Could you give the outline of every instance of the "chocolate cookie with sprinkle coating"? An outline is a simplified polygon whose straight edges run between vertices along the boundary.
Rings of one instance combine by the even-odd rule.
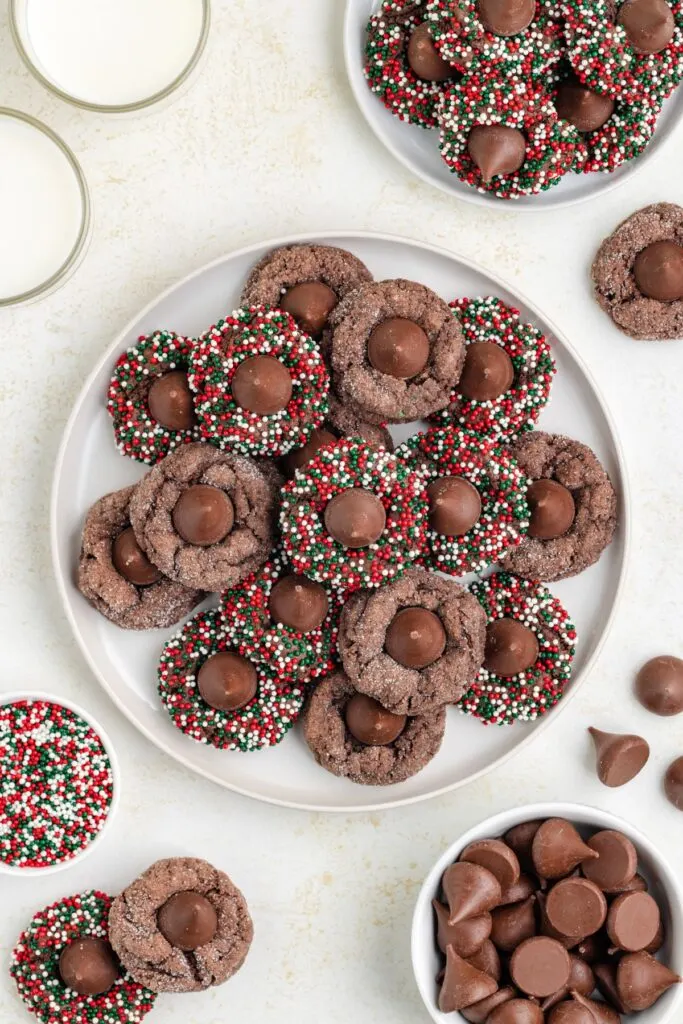
[[[525,496],[527,480],[506,448],[463,430],[447,427],[416,434],[398,448],[397,454],[409,467],[422,469],[427,476],[430,516],[423,561],[430,568],[456,576],[480,571],[498,560],[505,551],[519,543],[529,526],[529,510]]]
[[[576,643],[576,631],[563,605],[541,584],[500,572],[484,580],[473,584],[470,589],[486,612],[488,621],[485,662],[476,680],[457,705],[460,711],[481,720],[485,724],[508,725],[515,721],[530,722],[544,715],[558,703],[570,678]]]
[[[638,16],[638,8],[644,0],[627,0],[623,4],[610,0],[567,0],[565,29],[569,60],[578,78],[593,91],[627,102],[649,101],[653,97],[659,102],[670,95],[683,78],[683,0],[668,3],[664,0],[656,0],[647,25]],[[657,18],[656,28],[651,27],[652,14]]]
[[[497,65],[503,73],[517,71],[518,75],[541,74],[561,59],[565,44],[563,31],[564,19],[562,3],[558,0],[531,0],[506,7],[481,0],[427,0],[425,17],[437,49],[444,59],[465,71],[475,64]]]
[[[152,1008],[156,998],[155,993],[139,984],[119,965],[109,944],[108,918],[112,898],[100,891],[88,892],[59,900],[37,913],[21,936],[12,954],[10,973],[16,983],[19,995],[29,1009],[42,1024],[82,1024],[87,1021],[96,1021],[100,1024],[139,1024]],[[60,960],[64,952],[73,944],[85,939],[98,942],[98,951],[112,977],[112,983],[105,991],[91,995],[81,994],[67,985],[60,971]]]
[[[429,31],[429,23],[425,22],[425,4],[420,0],[383,0],[379,11],[372,16],[368,24],[365,52],[365,75],[371,91],[378,95],[385,107],[401,120],[429,129],[437,126],[437,110],[448,83],[461,78],[460,70],[439,56]]]
[[[511,439],[520,433],[532,429],[548,402],[556,367],[547,338],[534,326],[522,321],[520,311],[494,296],[455,300],[451,305],[461,324],[467,345],[464,371],[452,393],[449,406],[431,418],[442,423],[452,424],[489,438]]]
[[[137,344],[124,352],[117,361],[108,392],[107,409],[113,420],[115,439],[121,453],[143,463],[153,464],[159,461],[179,445],[196,440],[199,436],[187,374],[193,341],[169,331],[157,331],[147,336],[141,336]]]
[[[341,595],[331,588],[292,572],[281,554],[277,553],[261,569],[221,596],[220,609],[226,634],[239,653],[263,662],[277,672],[278,678],[302,681],[313,680],[325,675],[338,663],[337,640],[342,602]]]
[[[279,457],[305,442],[315,428],[322,424],[328,409],[329,378],[317,345],[311,337],[300,330],[293,318],[284,311],[260,306],[239,309],[202,335],[192,353],[189,375],[190,386],[195,394],[195,406],[201,437],[220,448],[233,450],[251,456]]]
[[[574,126],[558,118],[550,96],[539,81],[510,75],[497,75],[476,70],[447,91],[440,110],[440,150],[444,162],[463,182],[483,193],[491,193],[502,199],[513,199],[545,191],[557,184],[573,165],[580,138]],[[501,141],[501,130],[505,131],[505,139]]]
[[[295,571],[319,582],[349,591],[380,586],[402,573],[423,549],[427,520],[426,482],[419,472],[413,471],[388,451],[371,448],[356,438],[321,449],[317,456],[283,488],[280,522],[285,553]]]
[[[303,690],[282,681],[265,665],[239,655],[225,633],[219,611],[208,611],[196,615],[164,647],[158,668],[159,695],[175,726],[194,740],[220,749],[250,752],[275,745],[281,741],[299,717],[304,698]],[[227,654],[232,656],[228,662],[224,659]]]

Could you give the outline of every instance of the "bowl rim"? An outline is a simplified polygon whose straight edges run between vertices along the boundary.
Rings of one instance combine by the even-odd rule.
[[[656,864],[659,877],[667,896],[668,910],[672,919],[672,932],[678,936],[679,956],[671,967],[683,974],[683,886],[676,876],[668,859],[650,839],[636,826],[610,811],[592,805],[566,801],[545,801],[510,808],[483,819],[462,833],[439,857],[427,874],[416,899],[411,925],[411,962],[415,983],[425,1007],[435,1024],[442,1024],[447,1019],[454,1024],[467,1023],[464,1017],[458,1012],[445,1015],[438,1010],[432,993],[428,992],[422,972],[416,968],[424,955],[425,939],[422,918],[426,903],[430,904],[436,893],[439,880],[447,866],[454,862],[465,847],[472,841],[501,835],[514,825],[540,818],[545,819],[559,817],[582,824],[584,819],[592,820],[602,829],[614,829],[623,833]],[[657,1019],[657,1024],[667,1024],[680,1009],[683,1002],[683,984],[678,984],[669,1006]]]
[[[22,701],[43,701],[63,707],[79,716],[90,726],[100,739],[110,762],[113,781],[112,797],[104,823],[95,837],[73,857],[45,867],[19,867],[7,864],[0,859],[0,875],[19,877],[41,877],[70,868],[84,860],[102,841],[112,824],[119,807],[121,786],[121,773],[114,745],[106,731],[92,714],[78,704],[67,698],[36,689],[0,691],[0,706],[4,706]]]

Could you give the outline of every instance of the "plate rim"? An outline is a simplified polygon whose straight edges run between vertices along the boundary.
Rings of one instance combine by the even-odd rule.
[[[674,131],[658,136],[656,127],[649,144],[638,157],[628,162],[629,174],[612,174],[608,183],[600,191],[588,195],[556,200],[545,206],[540,202],[534,203],[535,196],[525,196],[515,201],[501,199],[493,195],[481,193],[474,189],[464,189],[462,193],[449,187],[435,176],[418,168],[391,140],[375,123],[368,113],[365,102],[368,91],[363,77],[363,89],[356,73],[357,58],[352,41],[355,27],[352,23],[356,6],[361,0],[346,0],[343,24],[343,50],[346,76],[356,104],[365,122],[379,143],[416,178],[452,198],[491,210],[496,209],[538,214],[551,212],[589,202],[609,194],[638,175],[646,164],[659,157],[674,135]],[[596,176],[602,172],[595,172]]]
[[[50,492],[49,529],[52,568],[62,606],[79,649],[95,678],[116,707],[135,728],[165,754],[189,770],[226,789],[262,803],[308,812],[338,814],[372,813],[421,803],[455,791],[474,782],[507,763],[532,744],[554,721],[570,703],[591,673],[612,630],[624,593],[630,555],[632,533],[631,486],[624,451],[611,411],[587,364],[565,335],[545,313],[521,291],[476,261],[438,245],[390,233],[367,231],[329,229],[263,240],[229,252],[204,265],[162,291],[129,321],[99,356],[79,391],[63,430],[54,466]],[[623,553],[613,603],[602,633],[592,654],[584,667],[572,680],[572,687],[553,712],[538,722],[533,730],[517,745],[486,766],[460,780],[429,792],[395,800],[384,800],[370,804],[334,805],[300,802],[262,794],[221,778],[207,768],[197,766],[175,751],[137,719],[134,713],[116,694],[92,655],[72,612],[67,583],[59,563],[57,508],[63,464],[75,421],[85,400],[101,370],[134,329],[135,325],[175,291],[227,261],[251,256],[258,251],[309,242],[328,244],[330,239],[339,239],[348,243],[358,239],[413,247],[449,260],[483,275],[494,285],[511,294],[549,328],[578,366],[590,387],[608,426],[621,479],[622,501],[620,524],[623,536]]]

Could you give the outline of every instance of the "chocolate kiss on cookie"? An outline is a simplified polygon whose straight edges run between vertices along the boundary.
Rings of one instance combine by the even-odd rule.
[[[572,998],[583,1007],[590,1011],[594,1019],[595,1024],[621,1024],[619,1015],[613,1008],[606,1003],[594,1000],[578,992],[572,992]]]
[[[683,298],[683,248],[670,240],[660,240],[649,245],[638,253],[634,262],[633,271],[636,284],[640,292],[645,296],[661,302],[672,302]]]
[[[675,29],[674,17],[670,7],[664,0],[625,0],[618,10],[617,23],[624,28],[629,41],[637,52],[647,54],[659,53],[667,47],[673,38]]]
[[[372,330],[367,343],[367,357],[374,369],[383,374],[399,379],[412,379],[423,371],[429,360],[430,351],[429,340],[423,329],[416,322],[400,317],[393,317],[384,321]]]
[[[482,182],[489,183],[495,176],[511,174],[520,169],[524,162],[526,153],[526,138],[520,130],[503,125],[475,125],[469,133],[467,147],[469,155],[481,174]]]
[[[167,900],[158,911],[157,919],[159,930],[173,947],[189,952],[197,949],[212,941],[218,929],[218,919],[215,909],[208,899],[200,893],[188,889],[176,893]]]
[[[457,70],[442,58],[435,46],[430,33],[428,24],[424,21],[414,29],[409,39],[406,53],[409,66],[418,77],[424,81],[435,82],[442,82],[454,77],[458,74]]]
[[[462,957],[469,958],[478,952],[489,937],[491,930],[492,922],[490,913],[469,918],[454,925],[448,925],[449,913],[448,908],[435,899],[432,903],[435,912],[437,923],[437,943],[444,954],[449,945]]]
[[[473,967],[456,953],[452,947],[448,947],[446,954],[447,958],[444,978],[438,1001],[439,1009],[444,1013],[456,1011],[486,998],[494,993],[498,987],[493,978]]]
[[[563,819],[553,818],[544,822],[537,831],[532,844],[532,856],[536,872],[541,878],[548,879],[562,878],[575,869],[582,861],[593,858],[597,858],[598,854],[587,845],[571,823]]]
[[[660,716],[666,717],[679,714],[683,711],[683,659],[664,655],[650,659],[640,670],[636,678],[635,691],[639,701],[649,711]]]
[[[308,464],[315,456],[320,449],[332,444],[336,444],[339,438],[326,427],[320,427],[312,431],[306,444],[300,448],[296,448],[283,458],[283,464],[287,473],[291,475]]]
[[[496,907],[501,895],[500,883],[492,873],[480,865],[463,862],[457,862],[449,867],[443,875],[442,886],[450,911],[449,924],[455,924],[467,918],[485,913]]]
[[[608,787],[615,788],[628,783],[640,772],[649,759],[650,750],[647,741],[637,735],[608,733],[590,726],[589,731],[593,739],[597,759],[596,768],[599,780]]]
[[[368,746],[388,746],[398,738],[406,727],[407,719],[406,715],[397,715],[384,708],[374,699],[363,694],[355,693],[346,705],[345,718],[347,727],[357,741]]]
[[[208,658],[201,667],[197,676],[197,686],[204,701],[212,708],[222,711],[233,711],[245,706],[255,697],[258,687],[258,679],[255,667],[249,660],[235,653],[229,652],[219,652]]]
[[[466,958],[471,965],[493,977],[496,982],[500,982],[502,974],[502,967],[499,954],[493,942],[488,938],[483,944],[480,950]]]
[[[486,868],[494,874],[500,883],[502,890],[516,883],[520,876],[520,868],[517,856],[503,841],[495,839],[488,839],[473,842],[467,846],[460,856],[460,860],[478,864]]]
[[[661,922],[661,916],[658,904],[647,892],[628,892],[620,895],[611,904],[607,918],[607,932],[612,943],[618,949],[630,952],[642,951],[655,939]]]
[[[462,1016],[471,1024],[484,1024],[491,1019],[489,1015],[498,1007],[514,998],[516,994],[515,989],[509,986],[500,989],[489,997],[461,1010]]]
[[[392,659],[402,666],[419,670],[424,669],[438,660],[442,655],[446,646],[446,633],[439,617],[425,608],[416,606],[401,609],[394,617],[387,629],[385,640],[385,649]]]
[[[520,903],[497,908],[492,911],[492,923],[491,938],[497,948],[505,952],[512,952],[523,941],[534,936],[537,930],[535,911],[535,897],[531,896]]]
[[[384,531],[386,524],[386,514],[383,504],[375,494],[362,488],[348,488],[335,495],[328,503],[324,511],[324,523],[329,534],[343,546],[352,549],[364,548],[378,541]]]
[[[601,889],[593,882],[586,878],[572,877],[557,882],[549,891],[545,901],[545,915],[552,929],[564,937],[578,941],[600,930],[607,917],[607,901]]]
[[[280,308],[289,313],[303,331],[315,339],[319,339],[327,323],[330,314],[338,303],[338,298],[334,291],[322,281],[310,281],[295,285],[286,291],[280,302]]]
[[[485,27],[495,35],[506,37],[516,35],[528,27],[534,19],[536,6],[534,0],[478,0],[477,7],[480,18]]]
[[[682,982],[677,974],[645,952],[636,952],[622,957],[617,968],[617,990],[620,998],[625,1006],[631,1011],[641,1011],[649,1008],[673,985]]]
[[[544,1015],[537,1003],[527,999],[515,998],[502,1004],[493,1011],[487,1019],[486,1024],[543,1024]]]
[[[150,586],[162,579],[162,573],[149,560],[138,543],[132,527],[128,527],[117,536],[112,546],[112,560],[114,567],[121,576],[136,586],[143,587]]]
[[[179,496],[172,513],[173,524],[178,533],[187,543],[201,547],[208,547],[221,542],[232,531],[235,520],[234,506],[229,496],[219,488],[207,485],[197,484],[184,489]]]
[[[633,843],[622,833],[612,830],[604,830],[597,833],[588,840],[588,845],[599,854],[599,858],[588,861],[583,866],[584,875],[598,886],[604,893],[621,893],[629,890],[629,885],[635,877],[638,863],[638,855]]]
[[[573,524],[576,512],[574,499],[570,491],[555,480],[543,478],[533,482],[528,488],[526,497],[531,511],[529,536],[543,540],[550,540],[564,536]]]
[[[148,392],[147,401],[150,414],[155,421],[168,430],[179,431],[189,430],[193,427],[195,420],[192,391],[190,391],[187,374],[182,371],[176,370],[164,374],[156,379],[152,384]]]
[[[278,359],[267,355],[256,355],[243,360],[238,366],[234,373],[231,384],[232,395],[237,405],[246,410],[262,416],[274,414],[285,410],[292,396],[293,384],[288,368]]]
[[[581,132],[593,132],[604,125],[613,114],[615,106],[614,100],[607,96],[601,95],[592,91],[583,85],[576,79],[569,79],[558,86],[555,102],[555,106],[559,117],[570,122]]]
[[[504,678],[512,677],[531,668],[539,657],[539,648],[536,634],[522,623],[513,618],[501,618],[490,623],[487,629],[484,663],[484,667],[490,672]]]
[[[595,1024],[595,1018],[588,1008],[582,1006],[579,1002],[573,999],[557,1003],[547,1017],[548,1024]]]
[[[328,597],[324,587],[302,575],[289,574],[279,579],[272,588],[269,600],[269,610],[272,618],[277,622],[303,633],[310,632],[321,626],[328,613],[329,607]]]
[[[570,991],[574,990],[589,996],[595,990],[595,976],[590,966],[578,956],[570,953],[570,974],[567,984],[555,993],[543,1000],[541,1008],[546,1012],[565,999],[569,998]]]
[[[610,1003],[619,1013],[624,1014],[628,1013],[628,1010],[621,999],[618,992],[617,985],[617,963],[601,963],[594,966],[593,971],[595,976],[597,988],[608,1003]]]
[[[60,953],[58,968],[61,979],[68,988],[82,996],[95,996],[107,992],[114,984],[119,976],[120,970],[119,962],[109,942],[102,938],[91,936],[84,936],[71,941]]]
[[[430,510],[429,520],[431,529],[442,536],[451,537],[463,536],[476,525],[481,515],[482,505],[480,493],[465,477],[447,476],[432,481],[427,488]]]
[[[499,345],[489,342],[474,342],[467,345],[464,366],[456,389],[464,398],[477,401],[492,401],[504,394],[511,387],[514,380],[514,367],[508,353]]]

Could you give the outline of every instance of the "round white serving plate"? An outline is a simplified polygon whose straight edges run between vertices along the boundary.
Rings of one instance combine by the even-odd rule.
[[[627,163],[613,173],[567,174],[558,185],[539,195],[512,200],[503,200],[486,193],[481,193],[463,183],[448,168],[439,155],[438,130],[431,131],[402,122],[385,108],[379,98],[369,90],[364,74],[364,56],[367,22],[379,6],[381,0],[347,0],[344,27],[344,54],[350,84],[359,107],[371,129],[381,143],[415,176],[456,198],[481,206],[537,212],[571,206],[608,193],[631,178],[658,154],[677,128],[683,109],[683,90],[679,89],[664,104],[653,139],[640,157]]]
[[[445,250],[393,236],[343,232],[275,240],[228,255],[190,276],[155,300],[107,347],[85,385],[68,421],[56,465],[51,505],[51,536],[54,567],[64,606],[75,636],[95,676],[125,715],[156,745],[188,767],[230,789],[267,802],[310,810],[348,812],[392,807],[432,797],[465,784],[497,766],[524,747],[556,718],[587,676],[611,626],[622,589],[629,539],[629,495],[622,453],[611,417],[586,367],[568,343],[534,305],[483,269]],[[442,750],[426,769],[410,780],[389,788],[356,786],[317,767],[297,728],[278,747],[252,754],[224,752],[196,743],[175,729],[156,696],[156,664],[164,642],[175,630],[140,633],[122,631],[101,617],[78,592],[75,581],[82,525],[88,508],[104,494],[133,483],[143,476],[145,467],[121,456],[115,448],[111,423],[105,407],[107,386],[116,357],[142,334],[164,327],[193,337],[238,304],[240,292],[251,267],[268,251],[280,245],[310,240],[348,248],[367,264],[377,279],[405,277],[425,283],[449,301],[458,296],[495,294],[516,306],[550,337],[558,369],[552,400],[541,419],[540,427],[576,436],[596,450],[616,486],[620,504],[620,524],[614,541],[596,566],[576,578],[551,586],[572,614],[580,638],[573,679],[562,702],[540,722],[502,728],[486,727],[451,708]]]
[[[666,939],[660,959],[678,973],[683,972],[683,892],[679,876],[651,840],[628,822],[604,810],[581,804],[565,803],[540,803],[511,809],[485,820],[462,835],[439,859],[429,873],[418,895],[413,917],[411,937],[411,955],[415,980],[426,1008],[435,1024],[468,1024],[460,1012],[445,1014],[438,1009],[436,976],[442,961],[434,940],[434,923],[432,901],[438,894],[443,873],[471,842],[500,836],[517,824],[538,819],[561,817],[573,822],[585,836],[599,830],[610,829],[623,833],[632,841],[638,853],[639,867],[662,911]],[[654,1006],[632,1018],[640,1024],[664,1024],[680,1020],[683,1001],[683,985],[674,985]]]

